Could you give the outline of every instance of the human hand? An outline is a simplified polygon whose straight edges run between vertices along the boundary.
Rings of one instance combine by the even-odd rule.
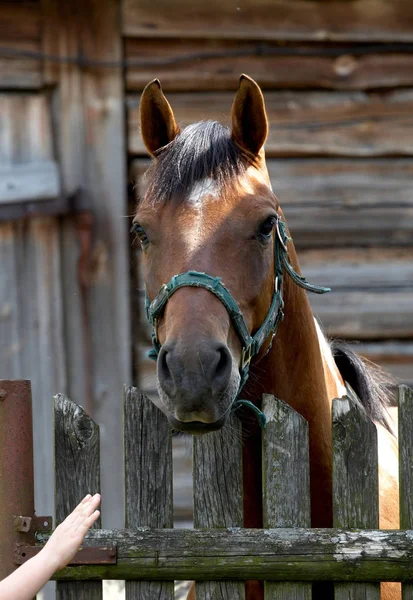
[[[96,510],[100,503],[101,499],[100,494],[96,494],[92,497],[89,493],[74,510],[55,530],[42,551],[53,563],[56,570],[62,569],[73,559],[82,543],[85,536],[89,529],[95,522],[100,515],[100,511]]]

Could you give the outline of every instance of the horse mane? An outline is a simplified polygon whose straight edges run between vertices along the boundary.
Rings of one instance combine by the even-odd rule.
[[[392,432],[387,409],[394,403],[394,387],[397,383],[395,379],[375,364],[361,357],[352,350],[348,344],[340,340],[331,340],[330,345],[333,356],[337,366],[345,382],[349,384],[357,396],[368,417],[374,421],[381,423],[388,431]]]
[[[188,126],[168,144],[158,150],[155,159],[145,175],[146,197],[152,201],[165,203],[171,200],[178,202],[182,201],[195,184],[207,178],[216,181],[220,187],[224,187],[245,171],[246,165],[240,149],[232,140],[230,130],[218,122],[209,120],[196,123]]]

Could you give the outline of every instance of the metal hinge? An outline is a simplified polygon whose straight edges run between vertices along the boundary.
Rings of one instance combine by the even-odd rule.
[[[117,546],[86,546],[79,549],[79,550],[68,566],[77,565],[94,565],[117,564]],[[42,550],[42,546],[36,546],[20,544],[16,544],[14,554],[14,564],[21,565],[36,555]]]
[[[26,533],[30,531],[36,533],[43,533],[51,531],[52,529],[53,520],[51,516],[40,516],[34,515],[33,517],[21,516],[17,515],[14,519],[14,527],[16,531]]]

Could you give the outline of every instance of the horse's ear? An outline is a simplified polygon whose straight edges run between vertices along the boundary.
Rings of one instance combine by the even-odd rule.
[[[256,82],[243,73],[240,78],[238,91],[234,100],[231,113],[232,119],[232,138],[237,144],[252,154],[257,155],[263,146],[266,140],[268,132],[268,125],[263,95],[260,88]]]
[[[159,79],[154,79],[145,88],[142,94],[140,105],[140,112],[141,132],[144,143],[147,149],[151,155],[155,155],[157,150],[171,142],[179,132],[172,109],[162,91],[161,85]]]

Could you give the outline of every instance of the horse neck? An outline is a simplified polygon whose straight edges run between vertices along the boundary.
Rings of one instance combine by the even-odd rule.
[[[249,384],[246,391],[249,398],[256,401],[264,392],[272,394],[286,402],[306,419],[309,425],[311,494],[312,500],[312,526],[331,526],[332,517],[331,496],[332,463],[331,436],[331,400],[325,376],[325,366],[313,314],[305,291],[294,284],[289,277],[284,276],[284,318],[279,327],[271,351],[255,365],[251,365]],[[258,434],[250,433],[250,447],[246,448],[245,455],[246,464],[244,474],[248,478],[254,477],[253,466],[247,463],[255,461],[260,450],[258,446]],[[294,247],[289,243],[289,259],[295,270],[299,269],[298,263]],[[251,489],[251,480],[245,484]],[[257,481],[252,485],[261,485]],[[248,510],[246,505],[246,520]]]

